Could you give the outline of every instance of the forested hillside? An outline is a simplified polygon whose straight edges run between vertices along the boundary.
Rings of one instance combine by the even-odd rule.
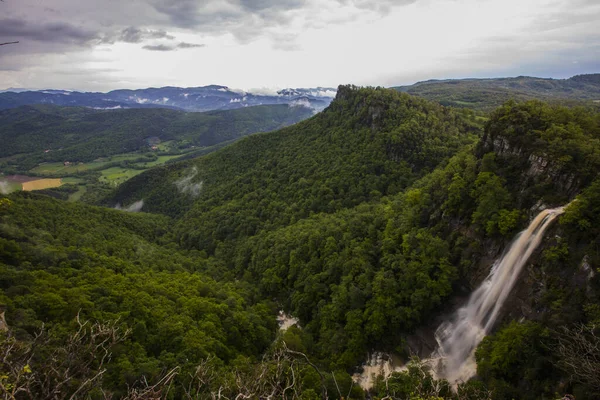
[[[469,108],[489,112],[511,99],[522,101],[537,99],[554,103],[574,105],[586,105],[598,109],[600,105],[600,74],[576,75],[568,79],[549,79],[523,76],[512,78],[478,79],[432,80],[417,83],[413,85],[396,87],[397,90],[435,101],[447,106]]]
[[[128,384],[132,385],[144,374],[150,379],[177,365],[192,373],[196,363],[210,354],[227,363],[244,356],[254,360],[268,348],[274,337],[276,322],[272,316],[275,310],[269,301],[256,301],[253,289],[243,284],[216,282],[206,274],[198,271],[207,270],[209,262],[182,253],[171,247],[158,243],[170,224],[167,217],[136,214],[63,202],[42,196],[19,194],[9,199],[2,199],[0,247],[2,302],[8,309],[7,319],[13,335],[22,340],[29,340],[45,326],[52,344],[65,340],[76,315],[83,320],[116,321],[121,329],[131,329],[126,339],[115,348],[104,381],[104,387],[122,395]],[[77,354],[82,359],[60,360],[58,368],[66,365],[74,371],[65,393],[78,385],[86,354]],[[36,373],[50,374],[51,360],[40,350],[29,363]]]
[[[165,109],[143,109],[99,110],[77,107],[59,107],[48,105],[35,105],[0,111],[0,158],[18,155],[26,155],[15,163],[27,164],[30,168],[38,163],[56,161],[89,162],[101,157],[149,149],[156,142],[176,140],[181,148],[212,146],[222,142],[238,138],[252,133],[277,129],[295,123],[312,115],[312,110],[304,107],[291,107],[287,105],[277,105],[250,107],[237,110],[190,113]]]
[[[310,213],[331,212],[401,191],[418,177],[425,174],[466,144],[474,142],[481,128],[469,119],[469,113],[461,114],[417,98],[385,90],[363,89],[340,87],[336,100],[327,110],[304,122],[272,134],[255,135],[221,151],[187,163],[156,169],[131,180],[117,190],[106,204],[119,202],[125,204],[144,199],[148,211],[181,216],[186,208],[173,207],[170,201],[179,201],[189,206],[194,202],[194,210],[183,219],[198,226],[218,220],[230,230],[239,224],[237,236],[251,234],[264,225],[283,226],[291,221],[307,217]],[[173,196],[177,191],[176,181],[202,186],[196,196]],[[219,235],[209,229],[204,229],[206,235]],[[225,224],[222,218],[232,218],[236,220]],[[194,218],[205,218],[202,222]]]
[[[67,398],[76,390],[100,397],[99,387],[118,396],[156,384],[157,397],[187,398],[234,397],[240,394],[253,398],[378,398],[535,399],[574,394],[579,399],[598,399],[600,383],[596,375],[600,294],[600,230],[600,115],[582,108],[566,108],[537,102],[507,103],[492,113],[484,128],[470,111],[457,111],[393,90],[342,86],[330,107],[310,119],[276,132],[253,135],[203,157],[152,169],[129,180],[101,202],[110,207],[144,201],[143,213],[134,214],[17,193],[0,199],[0,232],[1,300],[6,306],[6,321],[17,343],[30,343],[44,322],[50,338],[28,365],[15,349],[12,354],[18,372],[4,368],[0,383],[21,384],[17,372],[33,377],[30,391],[42,393],[35,380],[53,363],[43,352],[62,347],[70,332],[77,331],[76,319],[115,321],[127,338],[116,340],[105,373],[84,389],[78,389],[95,370],[97,359],[60,392]],[[503,249],[540,209],[572,202],[533,257],[495,333],[484,340],[477,350],[478,377],[452,391],[448,383],[437,381],[417,363],[384,381],[380,378],[368,394],[349,379],[371,350],[388,351],[407,361],[411,354],[409,337],[451,310],[457,299],[479,284]],[[275,316],[279,308],[299,319],[301,326],[276,335]],[[579,356],[584,369],[573,363],[573,350],[586,345],[592,350]],[[68,362],[85,364],[85,358],[75,358]]]

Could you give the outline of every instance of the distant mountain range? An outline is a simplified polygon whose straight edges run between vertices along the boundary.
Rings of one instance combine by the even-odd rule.
[[[0,109],[9,109],[25,105],[42,104],[51,104],[61,106],[80,106],[101,109],[140,108],[168,108],[189,111],[197,111],[228,110],[260,105],[286,104],[293,105],[300,105],[320,111],[329,105],[336,93],[336,89],[319,87],[315,88],[287,89],[271,94],[245,92],[233,90],[225,86],[211,85],[210,86],[187,88],[171,87],[153,88],[134,90],[117,90],[106,93],[94,92],[82,92],[62,90],[44,90],[26,91],[19,89],[0,92]]]
[[[430,80],[407,86],[399,86],[394,89],[431,100],[447,106],[471,108],[486,111],[490,111],[508,100],[513,99],[521,101],[535,99],[566,104],[573,104],[584,103],[600,106],[600,74],[576,75],[568,79],[553,79],[521,76],[512,78],[478,79]]]
[[[327,107],[335,97],[337,89],[320,87],[312,88],[286,89],[271,93],[238,91],[221,85],[188,88],[172,87],[152,88],[133,90],[115,90],[107,93],[60,90],[30,90],[19,88],[0,91],[0,109],[9,109],[25,105],[46,104],[61,106],[80,106],[101,109],[142,108],[167,108],[179,110],[203,112],[215,110],[230,110],[253,106],[283,104],[304,106],[319,112]],[[553,79],[522,76],[509,78],[430,80],[416,83],[412,85],[394,87],[394,89],[434,101],[446,106],[469,108],[482,111],[490,111],[511,99],[522,101],[534,99],[569,105],[586,104],[600,108],[600,74],[576,75],[568,79]]]

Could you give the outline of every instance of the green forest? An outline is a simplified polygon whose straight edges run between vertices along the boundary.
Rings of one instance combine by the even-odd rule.
[[[335,101],[321,113],[277,131],[250,135],[209,154],[148,169],[103,195],[73,204],[42,193],[19,192],[0,196],[0,301],[8,328],[0,333],[0,392],[6,399],[214,399],[218,398],[345,399],[559,399],[568,394],[580,399],[599,399],[600,385],[600,114],[590,107],[508,100],[488,114],[450,107],[391,89],[340,86]],[[492,335],[487,336],[476,349],[477,376],[456,386],[436,376],[410,345],[444,316],[450,314],[483,279],[511,241],[542,209],[569,204],[565,212],[549,229],[540,247],[534,252]],[[150,123],[144,112],[165,123],[167,135],[183,134],[191,143],[215,131],[200,122],[183,122],[176,112],[165,110],[126,110],[139,113],[140,122],[161,130],[159,122]],[[367,391],[351,380],[372,351],[388,352],[408,363],[404,370],[378,377]],[[95,128],[117,126],[116,133],[135,129],[118,123],[123,114],[62,108],[60,118],[85,120]],[[298,319],[299,323],[283,332],[276,319],[280,310]],[[59,118],[34,106],[29,127],[42,118]],[[115,210],[142,201],[140,213]],[[86,158],[89,139],[73,146]],[[147,131],[131,141],[151,136]],[[96,143],[89,148],[111,149]],[[7,156],[22,150],[4,150]]]
[[[29,169],[41,162],[61,162],[65,161],[90,162],[98,158],[149,149],[154,141],[177,141],[177,146],[181,148],[212,146],[225,141],[239,138],[251,133],[273,130],[295,123],[312,115],[312,110],[304,107],[290,107],[285,105],[258,106],[234,110],[191,113],[166,109],[139,109],[99,110],[81,107],[59,107],[51,105],[33,105],[0,111],[0,140],[4,144],[0,150],[0,158],[20,155],[13,164]]]
[[[122,109],[102,110],[80,107],[61,107],[45,104],[0,110],[0,183],[4,182],[10,191],[21,189],[21,179],[62,178],[62,187],[47,190],[46,194],[66,200],[93,203],[126,180],[158,165],[198,157],[219,149],[247,135],[279,129],[313,116],[313,109],[298,106],[278,105],[257,106],[232,110],[197,113],[155,108],[149,109]],[[10,180],[16,174],[16,180]]]

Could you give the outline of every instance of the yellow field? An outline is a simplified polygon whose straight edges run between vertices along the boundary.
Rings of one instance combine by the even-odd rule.
[[[58,187],[62,185],[62,179],[58,178],[54,179],[42,179],[26,182],[22,184],[23,188],[23,191],[29,191],[46,189],[51,188]]]

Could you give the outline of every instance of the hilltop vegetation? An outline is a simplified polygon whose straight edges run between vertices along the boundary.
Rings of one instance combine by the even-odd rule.
[[[182,370],[172,378],[172,397],[183,398],[185,389],[199,385],[197,398],[209,398],[211,393],[252,393],[257,398],[268,385],[281,398],[364,398],[365,392],[351,384],[350,375],[372,349],[408,356],[407,337],[442,313],[449,312],[451,296],[475,285],[489,271],[490,263],[542,205],[564,205],[577,196],[531,262],[537,267],[523,276],[522,292],[536,270],[545,275],[529,287],[524,307],[511,306],[496,333],[485,340],[477,351],[479,379],[461,386],[459,394],[453,394],[447,383],[435,381],[417,366],[386,381],[378,380],[371,393],[374,398],[483,398],[551,398],[557,393],[576,393],[578,398],[597,398],[596,381],[570,368],[566,354],[553,350],[563,339],[558,330],[581,326],[594,327],[599,321],[600,283],[597,272],[599,263],[600,115],[581,108],[570,109],[537,102],[507,103],[493,113],[483,129],[471,112],[449,109],[416,97],[384,89],[339,88],[337,98],[327,110],[307,120],[277,132],[253,135],[203,157],[147,170],[117,188],[102,204],[127,206],[143,199],[146,213],[134,214],[24,194],[13,194],[0,203],[1,300],[7,307],[7,322],[20,341],[28,342],[43,322],[60,345],[78,315],[95,321],[119,318],[120,327],[133,329],[127,339],[115,347],[101,387],[121,397],[144,374],[152,384],[178,364]],[[276,335],[275,315],[280,308],[299,318],[301,327]],[[41,356],[31,361],[33,371],[43,371],[48,361]],[[213,375],[189,382],[209,364]],[[260,389],[248,382],[270,382]],[[531,320],[526,323],[511,322],[522,317]]]
[[[413,85],[396,87],[395,89],[434,101],[447,106],[466,108],[488,112],[510,100],[526,101],[536,99],[556,103],[571,105],[586,105],[596,108],[600,107],[600,74],[590,74],[588,75],[579,75],[566,79],[548,79],[522,76],[514,78],[443,80],[434,80],[419,82]]]

